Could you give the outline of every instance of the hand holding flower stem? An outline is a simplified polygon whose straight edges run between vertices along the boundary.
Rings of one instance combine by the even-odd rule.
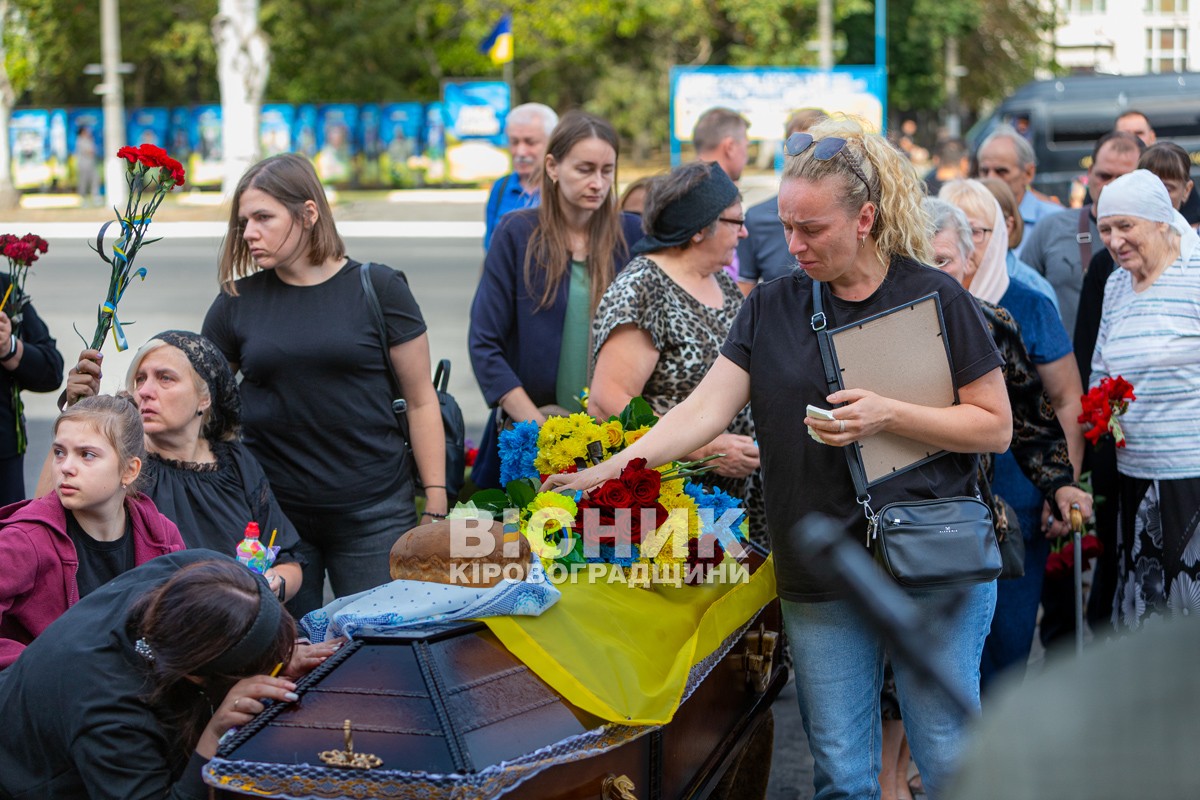
[[[127,344],[117,313],[117,307],[133,276],[145,278],[146,268],[133,269],[134,260],[142,245],[158,241],[145,239],[146,229],[168,192],[185,182],[185,172],[181,164],[160,148],[150,144],[144,144],[137,148],[127,146],[118,149],[118,156],[127,160],[126,180],[130,189],[124,215],[114,208],[121,231],[112,248],[112,258],[104,252],[104,236],[112,221],[106,223],[100,230],[94,249],[110,267],[109,285],[104,303],[98,309],[97,326],[89,347],[98,351],[109,331],[113,329],[118,350],[126,350]],[[143,194],[152,184],[155,191],[143,206]]]

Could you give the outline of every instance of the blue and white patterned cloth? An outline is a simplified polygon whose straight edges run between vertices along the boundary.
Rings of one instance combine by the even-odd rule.
[[[341,636],[408,637],[415,632],[432,633],[463,620],[510,615],[538,616],[561,598],[561,592],[547,580],[539,559],[531,555],[531,562],[526,581],[504,579],[492,588],[475,588],[424,581],[396,580],[367,591],[341,598],[304,616],[298,625],[313,644]]]

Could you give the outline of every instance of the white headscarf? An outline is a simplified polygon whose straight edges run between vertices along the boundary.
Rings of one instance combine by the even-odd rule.
[[[1200,239],[1182,215],[1172,206],[1169,194],[1160,178],[1147,169],[1138,169],[1115,179],[1104,187],[1097,205],[1097,220],[1111,216],[1130,216],[1170,225],[1181,236],[1181,256],[1185,264],[1200,243]]]

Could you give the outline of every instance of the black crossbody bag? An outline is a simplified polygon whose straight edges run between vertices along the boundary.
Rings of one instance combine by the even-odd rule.
[[[866,476],[850,445],[843,448],[856,492],[856,501],[862,507],[867,521],[868,539],[878,562],[900,585],[911,588],[930,588],[992,581],[1001,574],[1002,561],[990,510],[979,498],[965,497],[895,502],[873,511]],[[834,361],[822,300],[823,284],[813,280],[813,314],[811,326],[818,339],[826,383],[830,394],[843,389]]]
[[[465,478],[465,422],[457,401],[447,390],[451,364],[448,359],[442,359],[437,365],[433,379],[434,386],[438,397],[445,437],[445,486],[449,501],[452,505],[463,486]],[[406,449],[405,455],[411,469],[414,483],[419,489],[423,487],[412,448],[407,417],[407,404],[390,357],[385,319],[371,276],[372,263],[362,263],[360,267],[360,275],[364,292],[375,317],[385,366],[394,397],[391,406]]]

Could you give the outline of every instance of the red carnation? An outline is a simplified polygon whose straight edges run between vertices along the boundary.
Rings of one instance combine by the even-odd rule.
[[[163,149],[148,143],[142,145],[138,148],[139,156],[139,160],[148,167],[161,167],[166,166],[166,161],[171,160],[169,155]]]
[[[131,167],[135,165],[141,160],[139,151],[135,148],[130,146],[123,146],[118,150],[117,157],[127,160],[129,166]]]
[[[164,172],[168,172],[175,186],[182,186],[185,181],[185,171],[182,165],[174,159],[164,154],[160,167]]]

